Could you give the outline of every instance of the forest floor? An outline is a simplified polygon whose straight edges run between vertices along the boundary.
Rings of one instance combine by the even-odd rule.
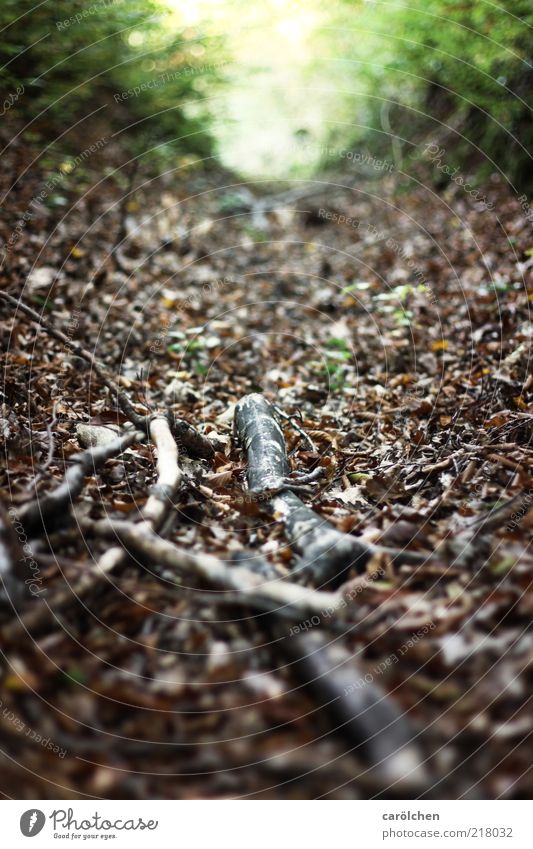
[[[347,534],[439,557],[422,565],[398,565],[385,557],[368,564],[369,578],[353,602],[352,618],[362,626],[341,638],[363,672],[370,675],[408,715],[419,732],[436,792],[446,796],[531,797],[533,380],[530,374],[531,230],[522,207],[497,180],[485,190],[494,210],[483,209],[455,183],[439,194],[423,186],[405,192],[393,175],[346,191],[324,178],[324,193],[294,202],[283,199],[266,215],[250,215],[249,190],[260,195],[269,187],[247,184],[221,170],[183,172],[136,188],[121,205],[121,193],[111,178],[78,198],[66,195],[66,207],[49,204],[59,189],[34,207],[2,266],[2,289],[20,297],[70,337],[92,349],[143,411],[168,407],[207,435],[216,450],[212,461],[179,456],[184,473],[168,538],[194,551],[206,551],[225,559],[239,550],[267,555],[280,575],[289,574],[292,555],[280,524],[267,520],[258,504],[242,497],[247,464],[232,434],[233,406],[249,392],[262,392],[285,413],[294,415],[317,448],[313,450],[288,420],[283,425],[292,467],[303,472],[322,467],[322,477],[305,501]],[[332,733],[273,642],[267,640],[251,614],[186,590],[132,561],[76,600],[76,584],[109,545],[81,532],[67,514],[59,527],[30,541],[38,565],[38,593],[17,614],[6,604],[1,620],[0,790],[8,798],[365,798],[379,792],[356,753]],[[91,368],[20,313],[0,303],[4,355],[1,435],[5,445],[5,466],[0,472],[4,506],[13,505],[12,519],[33,494],[49,492],[69,467],[69,458],[80,450],[75,427],[81,422],[125,422]],[[139,443],[88,479],[75,508],[93,517],[134,518],[155,479],[154,447]],[[0,228],[6,242],[46,178],[30,169],[14,189],[7,178],[25,170],[28,152],[4,176],[3,191],[10,189]],[[38,627],[23,624],[27,608],[47,605]],[[56,611],[55,599],[68,586],[72,602]],[[471,526],[481,530],[463,545]],[[117,234],[127,237],[115,252]]]

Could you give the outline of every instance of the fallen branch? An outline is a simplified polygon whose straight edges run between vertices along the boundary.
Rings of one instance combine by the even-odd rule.
[[[38,324],[49,335],[59,341],[75,354],[89,364],[97,376],[116,398],[117,405],[132,424],[138,429],[148,433],[152,414],[141,414],[137,412],[133,404],[126,393],[119,388],[115,379],[103,364],[99,362],[93,354],[46,320],[37,312],[22,301],[4,292],[0,292],[0,299],[4,300]],[[177,439],[192,456],[204,459],[209,459],[214,456],[214,449],[210,441],[196,430],[191,424],[180,419],[176,419],[169,413],[169,423]]]
[[[239,564],[230,566],[212,555],[192,552],[159,537],[146,527],[128,522],[105,519],[84,524],[86,528],[96,534],[119,539],[121,544],[130,548],[147,561],[172,570],[181,576],[189,578],[200,578],[220,592],[238,592],[241,596],[242,604],[262,611],[267,610],[283,616],[285,612],[293,620],[299,617],[322,613],[325,609],[346,606],[340,593],[331,593],[300,586],[279,578],[272,580],[257,573],[257,566],[252,570]]]
[[[343,631],[337,628],[343,618],[340,608],[345,606],[346,597],[342,592],[330,609],[323,605],[322,616],[315,615],[305,622],[286,616],[285,620],[274,614],[266,618],[266,630],[276,648],[290,663],[290,670],[322,711],[323,724],[352,749],[356,749],[363,762],[371,767],[378,784],[387,791],[393,790],[396,795],[410,795],[421,790],[428,778],[421,749],[415,739],[416,733],[402,713],[381,689],[365,676],[351,654],[341,647],[339,639],[356,630],[356,626],[345,623]],[[250,560],[253,570],[260,568],[262,577],[275,578],[273,567],[266,561]],[[323,620],[327,620],[327,634],[319,627],[324,624]],[[287,631],[287,617],[292,627]],[[331,620],[332,611],[337,615]]]
[[[149,531],[156,531],[160,529],[167,515],[172,504],[172,500],[177,491],[182,478],[182,473],[178,463],[178,449],[165,417],[154,417],[150,424],[150,434],[157,451],[157,462],[158,478],[142,511],[142,520],[136,527],[143,527]],[[85,581],[74,589],[76,596],[84,594],[96,583],[105,579],[127,560],[127,553],[122,546],[114,546],[106,551],[98,561],[90,573],[93,577],[92,583]],[[79,520],[83,526],[85,520]]]
[[[287,414],[280,408],[276,406],[272,406],[278,416],[289,422],[290,426],[295,430],[306,443],[310,451],[317,453],[317,447],[304,429],[300,427],[296,420],[297,416]]]
[[[361,757],[375,772],[382,786],[396,784],[405,792],[421,788],[426,778],[418,746],[414,742],[415,733],[401,713],[379,688],[367,681],[346,652],[340,665],[326,638],[317,632],[301,631],[299,626],[288,631],[288,623],[294,623],[310,616],[318,619],[332,611],[346,606],[340,593],[330,593],[300,586],[278,578],[268,563],[260,558],[251,558],[252,569],[241,565],[230,566],[208,554],[191,552],[162,539],[138,525],[120,521],[103,520],[90,523],[91,532],[109,537],[115,536],[147,563],[171,570],[183,578],[204,581],[216,590],[219,602],[228,592],[233,602],[266,614],[263,625],[275,641],[276,649],[291,661],[291,670],[323,710],[329,728],[351,746],[359,748]]]
[[[261,503],[274,519],[284,521],[286,534],[293,548],[301,557],[293,573],[318,585],[338,586],[344,581],[349,570],[354,568],[362,572],[371,557],[378,554],[388,555],[393,562],[424,564],[433,560],[440,562],[438,558],[430,554],[393,549],[363,541],[351,535],[340,532],[329,522],[307,507],[295,493],[309,491],[301,482],[311,480],[315,474],[289,478],[289,468],[283,434],[274,416],[274,407],[261,394],[250,394],[237,404],[235,410],[235,422],[237,434],[248,460],[247,478],[249,495]]]
[[[130,526],[149,531],[159,530],[166,518],[182,478],[182,474],[178,462],[178,451],[166,417],[154,417],[150,423],[150,434],[157,451],[158,479],[141,513],[142,518],[139,524]],[[42,604],[29,610],[20,620],[22,627],[33,630],[42,626],[60,611],[71,605],[73,598],[82,598],[99,584],[106,582],[111,574],[127,561],[127,553],[121,545],[109,548],[90,569],[87,569],[76,583],[54,596],[52,603],[48,604],[46,596],[41,596]],[[106,438],[100,448],[86,451],[104,451],[115,443]],[[79,526],[87,528],[87,520],[82,517],[77,517]],[[85,438],[91,438],[90,434],[85,430]],[[93,431],[92,438],[99,439]]]
[[[396,794],[407,795],[422,788],[428,779],[421,752],[416,740],[416,733],[404,715],[379,687],[367,681],[349,653],[331,647],[327,636],[318,629],[313,631],[286,636],[277,647],[293,661],[293,672],[321,709],[327,724],[336,735],[353,747],[363,760],[375,770],[381,784],[389,792],[392,785]],[[282,636],[278,626],[277,637]]]
[[[153,418],[150,424],[150,435],[157,451],[157,464],[158,478],[144,507],[142,513],[143,524],[154,530],[159,530],[168,512],[182,479],[182,474],[178,461],[178,449],[166,417],[160,416]]]
[[[144,439],[144,433],[137,431],[130,431],[114,439],[110,442],[102,446],[88,449],[69,458],[73,463],[66,473],[64,479],[55,489],[50,492],[38,497],[20,509],[19,513],[20,519],[28,533],[33,533],[56,522],[73,503],[74,499],[81,493],[86,477],[92,474],[109,459],[118,456],[134,443]]]
[[[247,456],[248,464],[247,476],[249,492],[256,498],[261,500],[270,514],[283,520],[290,543],[302,557],[296,571],[303,577],[309,577],[317,584],[340,584],[351,568],[362,570],[376,549],[352,536],[340,532],[330,523],[304,504],[290,488],[289,468],[283,434],[275,418],[272,406],[261,394],[250,394],[238,403],[235,410],[235,421],[238,437]]]

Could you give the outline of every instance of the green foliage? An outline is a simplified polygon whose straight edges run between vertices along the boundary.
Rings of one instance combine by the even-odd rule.
[[[480,168],[488,172],[500,168],[518,187],[532,183],[533,171],[527,151],[533,147],[533,124],[530,111],[533,86],[533,6],[529,0],[508,0],[504,5],[475,0],[411,0],[407,2],[367,2],[348,0],[343,6],[342,17],[346,30],[339,53],[345,72],[355,79],[361,96],[357,103],[358,123],[370,125],[371,131],[360,129],[356,141],[371,145],[372,154],[415,159],[420,156],[428,139],[437,142],[446,150],[446,162],[452,167]]]
[[[361,167],[382,180],[390,163],[405,171],[425,160],[439,188],[459,169],[463,173],[502,171],[521,191],[533,184],[533,170],[528,152],[533,146],[533,125],[530,112],[533,78],[533,5],[530,0],[506,0],[505,4],[479,0],[337,0],[325,5],[321,0],[287,0],[278,16],[278,3],[252,4],[239,0],[222,0],[209,6],[207,30],[186,23],[187,0],[166,7],[164,0],[49,0],[36,4],[31,0],[2,0],[0,7],[0,75],[4,93],[3,116],[23,119],[29,141],[50,141],[60,136],[67,147],[73,125],[79,125],[72,150],[80,150],[79,137],[87,132],[90,141],[110,132],[134,155],[150,156],[161,167],[177,152],[207,158],[215,151],[209,128],[217,121],[229,136],[255,135],[245,147],[250,150],[263,138],[274,171],[285,158],[272,141],[275,120],[294,124],[294,140],[306,172],[313,147],[324,147],[322,169]],[[221,69],[229,42],[240,63],[233,67],[233,98],[212,107],[210,101],[224,75]],[[237,144],[236,167],[242,166],[242,145]],[[347,158],[355,144],[359,160]],[[467,190],[477,202],[471,182]]]
[[[99,129],[116,134],[135,155],[153,147],[162,155],[176,150],[207,156],[213,151],[208,131],[208,120],[201,101],[220,78],[222,54],[219,44],[177,21],[170,10],[154,0],[50,0],[37,6],[28,0],[3,0],[0,9],[0,27],[3,31],[0,47],[1,81],[5,94],[24,90],[10,107],[13,116],[24,120],[30,140],[36,142],[55,138],[76,125],[92,139]]]

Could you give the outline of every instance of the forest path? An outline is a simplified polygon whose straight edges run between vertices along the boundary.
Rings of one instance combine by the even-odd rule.
[[[340,529],[409,550],[430,551],[493,507],[531,487],[531,405],[526,346],[530,339],[526,221],[518,205],[496,186],[491,190],[500,217],[486,216],[458,186],[440,197],[424,189],[399,193],[392,179],[372,184],[280,206],[259,220],[248,212],[249,193],[218,175],[198,175],[181,184],[136,190],[124,208],[124,242],[115,253],[116,205],[111,189],[86,198],[48,238],[32,271],[38,234],[26,232],[6,273],[9,290],[19,293],[16,271],[30,274],[21,296],[103,361],[137,402],[152,409],[168,406],[210,438],[216,450],[213,462],[180,458],[185,474],[170,538],[178,544],[226,558],[245,548],[268,556],[281,575],[289,569],[291,556],[280,526],[266,521],[259,506],[243,498],[245,462],[232,437],[232,408],[246,393],[261,392],[299,422],[317,446],[313,452],[290,422],[283,428],[295,471],[324,471],[310,504]],[[3,707],[66,752],[60,755],[4,721],[0,730],[11,759],[4,760],[2,792],[28,798],[82,795],[124,798],[313,797],[357,798],[377,791],[356,756],[324,732],[317,709],[295,684],[292,672],[249,617],[167,584],[132,563],[101,588],[24,642],[8,627],[3,632],[3,653],[11,667]],[[435,776],[450,772],[472,752],[460,775],[465,792],[484,777],[484,795],[530,793],[528,734],[531,730],[524,676],[532,642],[525,630],[532,610],[530,524],[527,508],[515,523],[500,527],[467,552],[448,549],[442,563],[396,567],[386,560],[370,564],[374,576],[357,595],[358,612],[375,623],[342,643],[422,729]],[[37,487],[43,493],[64,474],[69,455],[78,450],[77,422],[117,420],[110,397],[77,359],[17,315],[6,356],[5,436],[10,470],[3,482],[15,507],[24,503],[33,474],[46,461],[53,418],[54,456]],[[155,474],[152,449],[141,445],[90,479],[80,501],[93,517],[132,518]],[[37,553],[48,604],[54,610],[54,594],[88,569],[107,544],[63,532]]]

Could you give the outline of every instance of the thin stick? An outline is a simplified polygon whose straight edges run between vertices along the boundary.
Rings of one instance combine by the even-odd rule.
[[[62,343],[77,356],[89,363],[97,376],[116,398],[118,406],[135,427],[148,433],[151,416],[147,414],[141,414],[136,411],[133,404],[126,393],[118,387],[115,379],[104,365],[90,352],[53,325],[48,322],[37,312],[22,301],[4,292],[0,292],[0,298],[19,310],[43,328],[49,335]],[[194,428],[189,422],[169,416],[169,420],[175,437],[192,456],[204,459],[209,459],[213,457],[215,452],[211,442]]]
[[[293,672],[320,708],[326,724],[339,737],[356,751],[368,765],[374,768],[379,781],[388,791],[392,785],[396,794],[408,795],[421,790],[428,778],[417,739],[417,733],[392,699],[372,681],[368,681],[350,652],[340,649],[337,643],[332,650],[330,636],[319,629],[284,636],[278,647],[293,663]],[[279,627],[276,635],[283,637]]]
[[[170,430],[168,420],[161,415],[152,419],[150,426],[150,434],[157,451],[157,463],[158,479],[151,492],[142,512],[143,524],[154,530],[158,530],[161,526],[165,519],[182,479],[182,473],[178,461],[178,448]]]
[[[264,610],[265,606],[274,611],[281,607],[290,607],[291,615],[298,616],[321,613],[326,610],[344,607],[345,603],[341,594],[320,591],[298,585],[279,578],[273,580],[260,575],[245,566],[235,565],[229,566],[221,560],[206,553],[197,553],[179,547],[155,534],[145,526],[128,522],[105,519],[85,524],[95,533],[110,537],[116,536],[124,546],[128,546],[151,562],[174,571],[181,576],[201,578],[220,591],[239,592],[242,597],[242,604]]]
[[[273,404],[273,408],[278,416],[289,422],[291,426],[307,444],[310,450],[314,453],[318,453],[317,447],[304,429],[300,427],[295,420],[297,415],[291,415],[286,413],[277,406]]]
[[[163,523],[172,505],[172,501],[183,476],[178,464],[178,451],[167,420],[161,416],[153,419],[150,423],[150,433],[158,454],[157,460],[158,480],[141,513],[142,519],[138,527],[147,531],[158,530]],[[41,627],[50,621],[57,612],[70,606],[74,598],[82,598],[97,586],[109,580],[109,576],[127,560],[127,553],[122,546],[113,546],[102,555],[92,568],[87,570],[75,584],[54,596],[49,605],[46,599],[46,595],[40,596],[43,603],[28,610],[20,620],[22,627],[32,630]],[[79,516],[78,521],[82,528],[87,526],[87,521]]]
[[[141,441],[145,438],[144,432],[136,431],[131,431],[120,436],[106,445],[88,449],[71,457],[73,464],[67,471],[63,480],[56,488],[28,503],[20,511],[20,519],[28,533],[33,533],[44,527],[49,527],[68,510],[74,500],[82,491],[85,479],[88,475],[92,474],[108,460],[121,454],[134,443]]]
[[[43,328],[47,334],[63,344],[77,356],[89,363],[97,376],[111,392],[116,395],[118,406],[135,426],[146,431],[146,417],[137,413],[127,395],[117,386],[115,381],[104,365],[99,362],[93,354],[53,325],[46,321],[43,316],[22,301],[4,292],[0,292],[0,298],[9,303]]]
[[[150,531],[159,530],[164,522],[172,504],[172,499],[176,493],[182,478],[182,473],[178,463],[178,448],[169,428],[168,421],[163,417],[155,417],[150,424],[150,434],[157,451],[157,461],[158,479],[142,511],[142,520],[138,526]],[[106,551],[96,563],[92,573],[98,580],[103,580],[122,565],[127,559],[127,553],[122,546],[115,546]],[[74,591],[79,598],[80,592],[86,592],[86,587],[84,583],[83,587],[76,587]]]

